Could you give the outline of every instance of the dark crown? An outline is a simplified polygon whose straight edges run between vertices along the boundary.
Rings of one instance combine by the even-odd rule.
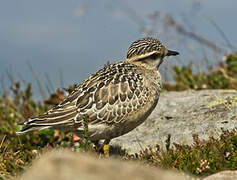
[[[131,58],[131,57],[148,53],[154,51],[159,51],[164,47],[160,41],[157,38],[147,37],[138,40],[132,43],[128,50],[127,54],[127,58]]]

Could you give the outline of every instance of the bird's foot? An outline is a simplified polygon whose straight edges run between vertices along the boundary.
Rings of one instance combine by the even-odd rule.
[[[103,148],[104,154],[106,157],[109,157],[109,149],[110,151],[109,146],[110,138],[109,140],[107,139],[106,139],[103,144]]]
[[[109,147],[110,149],[109,144],[110,140],[105,140],[102,145],[101,143],[100,145],[99,141],[95,141],[93,142],[95,146],[96,151],[97,151],[104,154],[106,157],[109,157]]]

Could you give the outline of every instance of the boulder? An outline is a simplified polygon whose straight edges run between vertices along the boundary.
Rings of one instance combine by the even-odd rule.
[[[204,90],[200,91],[188,90],[190,91],[174,92],[162,92],[158,104],[155,109],[146,121],[141,125],[127,134],[114,139],[109,143],[112,145],[118,145],[128,150],[128,153],[134,153],[143,150],[145,147],[159,145],[163,148],[165,147],[165,142],[169,134],[171,135],[171,144],[174,142],[181,144],[186,144],[191,145],[193,142],[192,134],[197,134],[200,139],[207,139],[211,136],[218,138],[222,132],[222,128],[225,130],[234,130],[237,126],[237,90]]]
[[[209,176],[203,179],[204,180],[236,180],[237,178],[237,171],[233,171],[225,170],[227,171],[223,171]]]
[[[60,180],[112,180],[120,180],[124,179],[135,180],[185,180],[188,176],[169,170],[162,170],[154,167],[150,167],[137,162],[130,162],[112,158],[106,159],[100,158],[97,156],[91,154],[81,153],[75,153],[68,151],[63,150],[47,153],[38,159],[34,161],[32,166],[18,179],[21,180]]]

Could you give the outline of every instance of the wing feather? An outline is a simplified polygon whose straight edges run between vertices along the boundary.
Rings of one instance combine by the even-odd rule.
[[[23,129],[18,133],[22,133],[34,130],[39,130],[47,128],[61,128],[68,129],[82,126],[84,115],[88,115],[90,124],[102,124],[104,123],[108,125],[121,122],[126,115],[144,105],[147,100],[149,91],[145,88],[143,88],[144,84],[142,76],[139,72],[139,67],[130,63],[122,62],[112,64],[105,67],[91,76],[76,87],[66,99],[56,106],[44,114],[37,117],[31,118],[25,123]]]
[[[87,114],[89,118],[89,123],[96,124],[105,123],[109,125],[114,123],[118,123],[122,121],[126,115],[132,111],[134,111],[144,105],[148,98],[147,94],[149,93],[148,89],[140,87],[145,85],[141,73],[139,73],[139,67],[124,62],[119,64],[113,64],[105,68],[100,74],[100,72],[91,80],[95,83],[90,82],[87,87],[84,91],[84,94],[78,99],[77,103],[78,111],[81,115],[79,115],[75,123],[82,123],[83,119],[82,115]],[[87,102],[88,97],[92,97],[92,100],[90,108],[87,108],[88,104],[84,104],[85,100]],[[90,87],[95,87],[94,91],[89,91]]]

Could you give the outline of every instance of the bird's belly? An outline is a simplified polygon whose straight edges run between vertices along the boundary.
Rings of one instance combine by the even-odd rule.
[[[158,101],[158,97],[151,102],[150,103],[145,105],[140,109],[135,111],[135,112],[130,113],[127,119],[129,120],[127,121],[125,121],[119,125],[118,130],[119,128],[121,132],[119,136],[127,133],[134,129],[144,122],[152,112],[156,106]]]
[[[95,141],[103,139],[112,139],[125,134],[129,132],[144,122],[154,109],[156,107],[158,100],[158,98],[156,98],[150,103],[148,103],[138,110],[130,112],[127,116],[124,117],[124,121],[118,122],[120,123],[115,123],[112,125],[101,124],[95,125],[89,125],[88,128],[88,137],[91,141]],[[83,136],[81,133],[80,136]]]

